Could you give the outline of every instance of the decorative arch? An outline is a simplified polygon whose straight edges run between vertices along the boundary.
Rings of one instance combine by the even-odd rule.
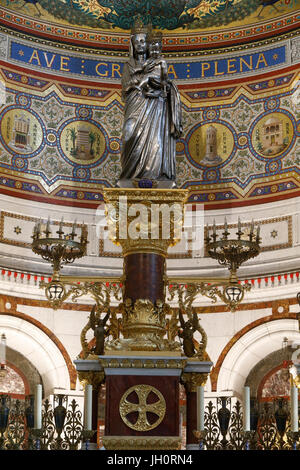
[[[256,321],[248,325],[237,333],[229,342],[225,347],[220,355],[218,360],[210,375],[212,386],[212,391],[223,390],[232,390],[240,394],[249,373],[255,365],[269,354],[281,348],[283,336],[288,336],[290,340],[299,340],[300,333],[299,332],[298,321],[295,321],[295,315],[290,314],[288,319],[285,315],[283,319],[266,317]]]
[[[5,312],[0,312],[1,318],[1,329],[6,333],[8,340],[8,346],[12,346],[17,351],[21,353],[34,365],[41,375],[46,391],[51,391],[54,387],[69,388],[73,390],[76,388],[77,375],[76,370],[66,349],[54,333],[40,322],[26,314],[15,311],[7,311]],[[10,345],[10,338],[13,338],[14,343]],[[9,333],[13,331],[13,336]]]

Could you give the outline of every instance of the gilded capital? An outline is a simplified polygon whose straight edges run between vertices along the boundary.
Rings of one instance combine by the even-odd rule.
[[[197,387],[205,385],[208,377],[208,373],[187,372],[183,372],[181,376],[181,382],[185,387],[187,392],[196,392],[197,388]]]
[[[140,252],[144,253],[149,252],[158,254],[162,256],[166,257],[168,248],[175,245],[180,241],[182,233],[182,227],[184,219],[184,205],[188,198],[188,190],[164,189],[111,188],[103,190],[103,194],[106,205],[106,216],[110,238],[115,245],[122,246],[123,256]]]
[[[80,382],[85,389],[86,384],[87,385],[92,385],[95,390],[98,390],[105,380],[105,375],[104,370],[100,370],[102,371],[78,371],[78,377]]]

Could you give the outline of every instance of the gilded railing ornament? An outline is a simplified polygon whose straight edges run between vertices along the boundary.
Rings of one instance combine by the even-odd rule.
[[[124,423],[131,429],[144,432],[154,429],[161,423],[164,418],[166,411],[166,402],[161,392],[154,387],[149,385],[141,384],[129,388],[123,395],[120,401],[119,408],[120,415]],[[128,418],[128,415],[136,411],[138,415],[136,422],[132,423]],[[148,422],[147,412],[157,416],[157,419],[152,423]],[[130,395],[135,393],[137,395],[138,403],[130,401]],[[150,403],[148,400],[150,394],[154,395],[156,399],[155,401]]]

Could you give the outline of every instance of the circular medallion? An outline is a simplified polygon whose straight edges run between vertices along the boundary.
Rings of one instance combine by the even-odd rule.
[[[91,110],[87,108],[83,107],[80,107],[77,111],[76,115],[77,114],[80,118],[88,119],[87,118],[91,117]]]
[[[90,122],[77,120],[77,121],[69,122],[62,130],[60,134],[60,146],[63,153],[67,158],[76,163],[81,164],[91,164],[98,160],[103,156],[106,147],[105,136],[99,127]]]
[[[191,133],[188,142],[188,146],[189,154],[194,161],[202,166],[214,166],[222,164],[232,153],[234,149],[234,136],[230,129],[223,124],[214,122],[212,123],[204,124],[196,127]]]
[[[238,138],[238,144],[240,147],[244,147],[247,146],[248,142],[248,138],[247,135],[243,134],[241,134]]]
[[[275,112],[266,115],[257,122],[253,129],[251,140],[252,145],[256,153],[264,157],[268,157],[273,158],[282,154],[289,148],[294,136],[293,124],[291,120],[285,113]]]
[[[57,138],[55,134],[55,133],[50,131],[49,133],[48,131],[46,138],[47,138],[47,142],[51,145],[55,144],[56,142],[56,138]]]
[[[277,173],[281,168],[281,161],[279,160],[275,161],[271,161],[266,164],[266,171],[269,173]]]
[[[20,157],[14,157],[12,161],[13,166],[18,169],[21,170],[23,170],[27,168],[28,164],[28,160]]]
[[[30,99],[25,95],[21,94],[16,97],[16,104],[20,104],[18,105],[23,106],[25,107],[29,105],[30,103]]]
[[[21,154],[30,154],[35,152],[41,145],[43,141],[43,134],[42,127],[37,118],[29,111],[15,108],[16,109],[11,109],[4,114],[1,121],[1,135],[4,142],[13,152]]]
[[[79,168],[75,168],[73,172],[74,178],[84,180],[86,180],[90,178],[90,174],[89,169],[84,168],[80,167]]]
[[[184,142],[179,140],[176,143],[176,152],[179,153],[183,153],[184,151]]]
[[[203,112],[203,120],[214,120],[219,118],[219,110],[213,109],[208,109]]]
[[[273,97],[265,101],[264,106],[266,110],[274,110],[279,107],[280,103],[280,102],[277,98],[273,98]]]
[[[124,393],[120,401],[119,408],[120,415],[124,423],[131,429],[139,431],[149,431],[157,427],[162,421],[166,412],[166,402],[161,392],[154,387],[149,385],[141,384],[142,385],[137,385],[130,388]]]
[[[206,180],[210,182],[217,181],[219,179],[220,175],[219,176],[219,171],[214,169],[207,169],[203,174],[203,180]]]
[[[115,153],[119,152],[121,147],[120,148],[120,144],[119,141],[118,141],[114,139],[110,141],[110,150]]]

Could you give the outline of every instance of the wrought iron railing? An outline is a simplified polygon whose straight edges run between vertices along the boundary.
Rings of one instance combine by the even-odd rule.
[[[206,450],[300,450],[299,433],[291,432],[290,417],[287,401],[280,399],[269,402],[252,404],[250,419],[250,431],[244,432],[242,406],[240,402],[227,397],[218,397],[215,402],[209,401],[205,408],[204,421],[204,430],[201,434],[199,448]],[[42,412],[42,429],[34,429],[34,415],[33,396],[28,397],[25,401],[13,399],[6,395],[0,395],[0,450],[70,450],[89,449],[89,441],[95,432],[84,430],[82,413],[74,399],[68,404],[66,395],[54,395],[53,405],[48,399],[44,401]]]
[[[282,399],[278,399],[271,402],[257,403],[252,407],[250,419],[250,431],[244,432],[242,405],[238,400],[233,406],[231,398],[221,397],[217,399],[215,404],[211,401],[206,405],[204,417],[204,432],[198,434],[200,441],[200,448],[206,450],[296,450],[300,449],[299,440],[299,432],[291,432],[290,417],[287,402]]]
[[[55,395],[53,406],[47,398],[44,402],[42,412],[42,425],[41,429],[34,429],[34,416],[33,397],[30,397],[26,400],[13,400],[7,395],[0,395],[0,450],[77,450],[81,447],[85,449],[89,449],[89,441],[94,433],[93,431],[86,431],[83,426],[82,412],[79,409],[79,407],[74,398],[68,406],[65,395]]]

